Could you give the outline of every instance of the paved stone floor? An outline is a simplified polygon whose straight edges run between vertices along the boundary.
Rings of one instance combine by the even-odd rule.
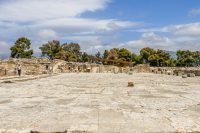
[[[99,74],[61,74],[56,76],[22,82],[10,83],[0,83],[0,129],[5,130],[15,129],[19,131],[29,130],[50,131],[79,130],[91,131],[97,133],[112,133],[119,132],[123,133],[140,132],[173,132],[177,130],[184,131],[200,131],[200,77],[182,79],[181,77],[162,75],[136,73],[132,75],[122,74],[113,74],[109,73]],[[128,81],[134,81],[135,87],[131,88],[127,87]]]

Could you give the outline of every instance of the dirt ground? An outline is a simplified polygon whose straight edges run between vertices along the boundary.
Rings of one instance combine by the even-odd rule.
[[[57,131],[74,130],[91,131],[95,133],[114,133],[119,132],[123,133],[142,132],[173,132],[178,130],[181,131],[200,131],[200,77],[188,78],[184,79],[176,76],[134,73],[133,75],[123,74],[115,74],[109,73],[95,74],[87,73],[89,74],[78,73],[71,74],[67,73],[45,78],[13,83],[0,83],[0,131],[12,130],[23,131],[35,130],[40,131]],[[128,81],[132,81],[135,83],[135,87],[127,87]]]

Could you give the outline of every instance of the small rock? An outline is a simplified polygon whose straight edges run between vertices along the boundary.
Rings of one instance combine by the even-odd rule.
[[[134,83],[132,82],[128,82],[128,87],[134,87]]]
[[[187,75],[182,75],[182,78],[187,78]]]

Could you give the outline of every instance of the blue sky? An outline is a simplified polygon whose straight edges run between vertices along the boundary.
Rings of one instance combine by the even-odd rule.
[[[55,39],[59,40],[62,42],[76,42],[80,43],[82,50],[91,53],[93,53],[114,47],[125,47],[132,51],[137,52],[144,47],[150,47],[173,51],[180,49],[200,50],[200,0],[72,0],[4,0],[0,0],[0,54],[9,54],[9,48],[15,41],[18,37],[25,36],[31,39],[32,47],[35,52],[40,52],[39,47],[40,46],[48,41]]]

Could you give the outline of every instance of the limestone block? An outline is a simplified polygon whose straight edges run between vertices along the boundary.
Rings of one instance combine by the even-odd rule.
[[[187,75],[183,74],[185,75],[182,75],[182,78],[187,78]]]
[[[161,74],[161,71],[157,71],[157,74]]]
[[[128,87],[134,87],[134,83],[132,82],[128,82]]]
[[[157,70],[154,70],[154,73],[157,74]]]
[[[114,74],[118,74],[119,73],[115,71]]]
[[[163,70],[162,69],[161,74],[165,74],[167,73]]]
[[[195,77],[195,74],[193,73],[188,73],[187,76],[190,77]]]
[[[173,72],[171,71],[167,71],[167,75],[173,75]]]
[[[179,72],[175,75],[180,76],[184,75],[183,74],[182,72]]]
[[[130,72],[127,74],[132,75],[133,75],[133,72]]]

